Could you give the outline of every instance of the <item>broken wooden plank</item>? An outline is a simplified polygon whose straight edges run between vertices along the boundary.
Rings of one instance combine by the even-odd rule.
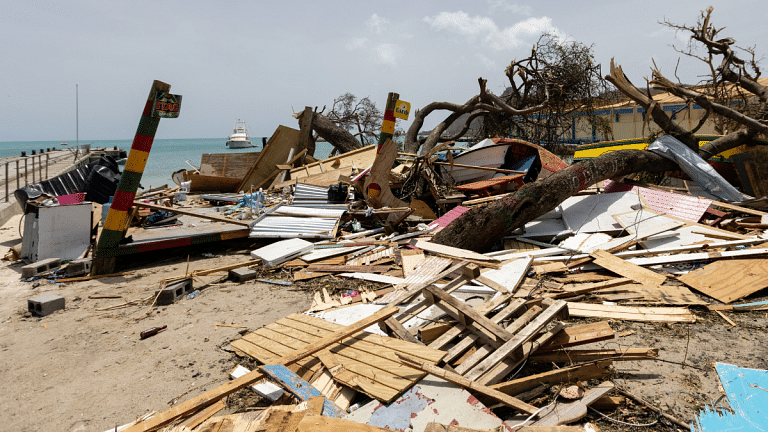
[[[259,371],[253,371],[241,377],[215,388],[156,415],[129,428],[125,432],[142,432],[151,431],[168,424],[179,417],[187,415],[221,399],[251,384],[265,376]],[[276,364],[289,365],[307,357],[332,345],[337,343],[341,340],[357,333],[368,327],[397,313],[398,309],[394,307],[387,307],[369,317],[359,321],[317,341],[290,355],[280,358]]]
[[[423,294],[427,300],[432,302],[466,327],[473,329],[481,333],[481,337],[492,343],[501,343],[505,342],[513,337],[512,333],[507,332],[504,328],[477,312],[460,300],[435,287],[430,286],[424,289]]]
[[[406,278],[411,275],[420,264],[426,259],[423,251],[419,250],[413,250],[405,249],[400,251],[401,258],[402,262],[403,273]]]
[[[552,351],[553,350],[567,348],[584,344],[613,339],[616,335],[606,320],[600,322],[568,327],[565,328],[559,332],[549,341],[538,349],[538,352]]]
[[[610,319],[620,319],[634,321],[663,322],[696,322],[696,317],[687,308],[679,307],[636,307],[612,305],[604,305],[573,302],[568,303],[569,315],[576,317],[592,317]]]
[[[304,416],[295,430],[297,432],[338,432],[342,431],[347,432],[392,432],[387,429],[367,425],[348,420],[323,416],[316,416]]]
[[[613,272],[642,284],[661,285],[666,281],[666,276],[660,274],[627,262],[620,258],[618,258],[607,252],[602,250],[597,250],[590,254],[594,259],[594,263]]]
[[[263,184],[277,174],[274,169],[275,165],[283,163],[287,160],[291,151],[296,149],[299,143],[301,131],[280,125],[269,139],[257,158],[243,177],[236,190],[248,190],[252,185]]]
[[[425,288],[446,277],[450,276],[453,272],[461,270],[470,263],[466,260],[452,266],[438,274],[429,276],[414,284],[409,284],[405,290],[396,294],[393,298],[388,300],[388,305],[396,305],[409,300],[420,293]],[[430,264],[433,259],[441,259],[436,257],[432,257],[424,262],[416,271],[421,274],[420,269],[431,269],[434,264]],[[438,265],[443,269],[450,264],[450,260],[444,260]],[[413,274],[410,279],[417,275]],[[407,283],[408,279],[403,283]]]
[[[136,199],[133,203],[134,206],[152,209],[155,210],[161,210],[177,214],[191,216],[218,222],[243,226],[245,227],[249,227],[251,221],[232,219],[216,215],[186,210],[176,207],[168,207],[160,205],[150,204]]]
[[[442,291],[449,294],[460,288],[475,278],[480,274],[480,269],[474,264],[468,264],[462,268],[462,275],[452,280],[447,284],[441,287]],[[407,323],[410,319],[414,318],[420,313],[428,308],[432,304],[431,300],[425,299],[407,309],[395,317],[395,319],[403,324]]]
[[[226,402],[220,400],[200,410],[196,413],[188,418],[183,422],[179,425],[191,429],[193,429],[205,421],[212,416],[226,407]]]
[[[486,386],[480,385],[457,374],[428,363],[424,363],[419,359],[401,354],[398,354],[405,364],[451,382],[467,389],[478,393],[498,401],[519,411],[529,414],[533,414],[537,412],[538,408],[505,394],[490,388]]]
[[[533,362],[550,363],[578,363],[605,360],[620,361],[651,360],[658,358],[658,349],[650,348],[626,348],[626,349],[564,350],[560,350],[533,354],[529,360]]]
[[[454,339],[468,329],[460,324],[456,324],[442,335],[428,345],[431,348],[438,349],[442,349]],[[473,308],[478,314],[487,315],[508,300],[504,296],[500,296],[497,299],[484,303]],[[509,304],[504,310],[510,309],[516,311],[524,307],[526,303],[524,299],[517,299]]]
[[[498,263],[499,261],[495,258],[464,249],[447,246],[429,242],[421,239],[414,239],[410,241],[411,245],[420,249],[439,254],[452,257],[457,259],[470,260],[492,263]]]
[[[365,271],[375,273],[385,273],[392,267],[388,265],[357,266],[353,265],[333,265],[311,264],[305,270],[308,272],[325,272],[330,273],[353,272],[360,272]]]
[[[460,363],[456,368],[456,372],[463,375],[492,352],[499,348],[499,344],[495,343],[491,344],[487,343],[468,356],[458,360]],[[476,334],[471,333],[459,341],[449,350],[444,359],[446,363],[454,360],[466,350],[472,348],[475,343],[480,337]],[[525,326],[528,323],[543,309],[537,305],[534,305],[513,321],[506,329],[509,333],[514,333]],[[525,305],[523,299],[517,299],[505,308],[495,314],[491,319],[494,323],[499,323],[522,310]]]
[[[535,426],[555,426],[567,424],[577,421],[586,416],[588,406],[598,399],[614,389],[614,385],[610,382],[604,382],[597,387],[589,390],[586,393],[581,399],[565,402],[559,402],[550,408],[546,409],[539,414],[539,418],[532,424]]]
[[[527,342],[535,336],[554,319],[559,316],[567,319],[567,303],[561,300],[557,300],[540,314],[530,323],[517,333],[500,347],[464,375],[468,379],[475,380],[488,371],[507,357],[517,361],[522,359],[522,348],[524,343]]]
[[[540,335],[535,339],[523,345],[523,360],[515,361],[509,358],[505,358],[491,369],[485,373],[477,380],[479,384],[488,385],[497,383],[503,379],[513,371],[520,368],[522,363],[528,360],[531,354],[550,339],[564,327],[564,323],[557,323],[548,331]]]
[[[566,367],[524,377],[489,386],[498,391],[514,396],[531,390],[542,384],[553,385],[567,383],[576,383],[582,381],[588,381],[594,379],[600,379],[609,376],[611,372],[608,368],[611,364],[611,361],[599,361],[577,366]]]

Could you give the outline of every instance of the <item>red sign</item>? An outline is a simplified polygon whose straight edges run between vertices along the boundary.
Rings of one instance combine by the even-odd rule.
[[[180,95],[169,94],[162,92],[157,92],[154,102],[151,117],[168,118],[177,118],[179,115],[182,96]]]

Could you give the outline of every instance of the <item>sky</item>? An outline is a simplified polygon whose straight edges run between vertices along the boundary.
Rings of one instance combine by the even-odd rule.
[[[764,1],[545,1],[476,0],[472,2],[447,0],[437,1],[220,1],[1,0],[0,13],[0,141],[75,140],[78,129],[80,140],[132,139],[153,80],[158,79],[171,85],[171,93],[183,95],[180,118],[161,120],[156,138],[226,138],[238,117],[246,120],[252,136],[270,136],[278,125],[299,128],[292,114],[308,106],[322,108],[346,92],[373,100],[383,111],[388,92],[397,92],[414,110],[436,101],[463,103],[478,93],[478,77],[488,79],[488,89],[499,95],[507,85],[504,70],[512,60],[526,57],[541,34],[547,31],[592,46],[605,75],[613,57],[634,84],[642,86],[654,62],[670,78],[677,77],[689,84],[708,71],[702,62],[677,54],[671,45],[684,47],[688,39],[658,23],[664,20],[692,26],[706,6],[714,5],[713,24],[744,47],[755,46],[760,57],[768,51],[768,27],[764,22],[768,6]],[[431,129],[449,114],[445,110],[429,116],[423,129]],[[407,129],[413,117],[408,121],[398,120],[398,127]]]

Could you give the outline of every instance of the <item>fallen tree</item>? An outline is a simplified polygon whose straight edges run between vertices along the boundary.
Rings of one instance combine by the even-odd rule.
[[[314,141],[319,137],[324,139],[334,147],[338,153],[345,153],[377,142],[380,132],[383,119],[383,114],[368,97],[363,98],[358,100],[356,96],[350,93],[345,93],[335,99],[331,108],[327,114],[323,114],[325,107],[318,112],[317,108],[313,110],[307,106],[304,111],[294,114],[303,130],[310,130],[314,132],[310,138],[311,142],[308,146],[313,150],[309,152],[310,156],[314,156]]]
[[[719,30],[710,24],[711,7],[704,12],[695,26],[680,26],[669,23],[665,24],[678,30],[691,33],[691,38],[704,46],[708,55],[696,57],[708,64],[712,72],[702,86],[693,87],[673,82],[662,75],[658,68],[652,68],[652,77],[648,82],[651,87],[671,93],[683,99],[686,104],[697,104],[707,110],[703,120],[688,130],[672,120],[673,113],[668,113],[650,97],[650,89],[641,89],[633,85],[618,66],[611,62],[610,74],[605,78],[621,92],[646,110],[646,122],[652,120],[665,133],[675,137],[706,158],[743,144],[753,144],[756,137],[768,135],[768,88],[757,82],[760,72],[751,50],[745,50],[752,55],[752,61],[747,62],[739,58],[733,50],[735,40],[728,38],[718,38]],[[563,201],[577,192],[601,180],[616,179],[637,172],[661,172],[676,170],[678,165],[649,151],[621,150],[575,164],[542,180],[524,185],[516,193],[487,205],[473,208],[437,234],[432,240],[437,243],[478,251],[486,251],[502,236],[511,232],[554,208]],[[695,135],[711,115],[716,115],[740,126],[739,130],[727,134],[701,147]],[[734,93],[740,97],[743,103],[733,105]]]
[[[487,80],[479,79],[480,92],[463,104],[447,102],[433,102],[415,112],[413,122],[405,134],[404,147],[406,153],[426,155],[439,143],[457,140],[465,135],[476,118],[481,120],[480,135],[487,137],[514,134],[517,138],[538,142],[554,142],[564,137],[574,123],[586,123],[604,132],[605,128],[599,125],[599,119],[594,113],[596,106],[610,96],[605,82],[599,74],[600,66],[594,62],[592,47],[577,42],[565,40],[550,34],[543,34],[527,58],[512,61],[505,71],[508,84],[503,94],[497,96],[486,89]],[[427,117],[439,111],[450,111],[449,115],[431,131],[427,137],[419,138],[419,133]],[[457,121],[463,122],[455,133],[445,136],[446,131]],[[572,116],[577,110],[581,114],[577,117]]]

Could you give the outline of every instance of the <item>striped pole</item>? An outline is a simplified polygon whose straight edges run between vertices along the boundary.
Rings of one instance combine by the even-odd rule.
[[[394,113],[395,107],[399,98],[399,94],[390,92],[388,96],[383,119],[381,132],[377,149],[377,154],[379,154],[384,143],[394,135],[396,119]]]
[[[115,259],[114,250],[118,248],[120,242],[124,236],[128,226],[129,212],[132,206],[154,139],[160,118],[151,116],[154,101],[156,93],[160,91],[169,93],[171,85],[155,80],[150,91],[122,174],[105,222],[99,238],[92,265],[91,275],[114,273]]]

